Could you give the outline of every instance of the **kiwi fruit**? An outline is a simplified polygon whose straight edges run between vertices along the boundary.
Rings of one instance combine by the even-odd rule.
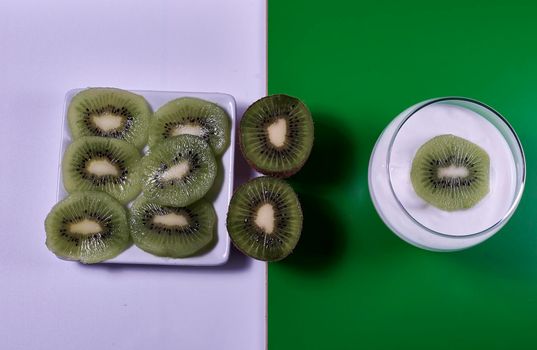
[[[418,149],[412,163],[411,174],[411,182],[416,193],[429,204],[446,211],[453,211],[471,208],[489,193],[489,172],[490,162],[488,154],[479,146],[463,138],[450,134],[437,136],[429,140]]]
[[[231,200],[227,217],[227,228],[234,245],[243,253],[253,258],[264,261],[275,261],[283,259],[291,253],[299,240],[302,228],[303,215],[299,201],[291,186],[281,179],[266,176],[253,179],[240,186],[235,192]]]
[[[224,109],[213,103],[197,98],[183,97],[171,101],[159,108],[151,118],[149,132],[149,147],[151,148],[163,140],[178,135],[189,134],[201,137],[210,145],[215,155],[219,155],[223,154],[229,144],[230,132],[230,121],[228,116]]]
[[[113,258],[129,247],[132,243],[130,237],[126,211],[124,207],[115,199],[103,192],[95,192],[85,191],[72,194],[54,206],[45,220],[46,242],[48,249],[62,259],[79,261],[88,264],[96,263]]]
[[[68,107],[67,116],[69,126],[73,139],[85,136],[97,136],[121,139],[141,150],[147,142],[149,119],[152,113],[151,109],[144,97],[124,90],[113,88],[90,88],[80,92],[73,97]]]
[[[139,151],[132,145],[122,140],[93,136],[86,136],[78,139],[69,145],[64,154],[62,165],[62,171],[64,187],[70,193],[81,191],[101,191],[110,194],[122,203],[126,203],[135,198],[141,192],[141,186],[137,177],[137,168],[141,159]]]
[[[212,186],[216,177],[217,165],[209,145],[201,138],[191,135],[180,135],[163,141],[156,145],[149,154],[143,157],[141,165],[141,179],[144,195],[148,200],[161,205],[180,207],[187,206],[202,198]]]
[[[251,166],[263,174],[278,177],[287,177],[292,175],[302,168],[311,153],[314,137],[314,127],[312,117],[306,105],[296,98],[280,94],[265,97],[253,103],[245,112],[240,123],[240,143],[241,149],[246,159]]]
[[[212,204],[202,200],[185,207],[179,207],[163,206],[147,200],[144,196],[140,196],[132,205],[130,218],[131,234],[135,245],[147,252],[160,257],[181,258],[191,256],[201,251],[214,241],[215,236],[216,214]]]

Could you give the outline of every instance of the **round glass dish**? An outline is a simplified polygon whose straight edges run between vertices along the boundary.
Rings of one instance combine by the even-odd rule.
[[[525,180],[525,158],[521,144],[512,127],[498,112],[478,101],[461,97],[444,97],[425,101],[412,106],[397,116],[383,131],[376,143],[370,159],[368,176],[369,190],[375,208],[386,225],[401,238],[415,246],[434,251],[453,251],[468,248],[482,242],[493,235],[505,225],[516,209],[523,192]],[[489,154],[490,162],[489,193],[472,208],[455,211],[444,211],[427,203],[416,194],[410,180],[411,163],[419,147],[431,138],[443,134],[452,134],[466,139],[482,147]]]

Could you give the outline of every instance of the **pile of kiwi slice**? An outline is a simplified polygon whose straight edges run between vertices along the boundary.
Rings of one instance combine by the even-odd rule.
[[[311,152],[314,138],[314,129],[312,117],[306,105],[297,98],[285,95],[271,95],[254,102],[246,111],[240,123],[240,143],[243,154],[252,167],[266,175],[249,181],[238,188],[232,197],[227,216],[227,229],[236,248],[252,258],[264,261],[278,261],[288,256],[295,248],[301,235],[303,215],[298,197],[291,186],[281,178],[289,177],[299,171],[306,162]]]
[[[215,241],[216,215],[212,204],[204,198],[212,187],[217,173],[217,158],[223,154],[229,144],[230,122],[225,111],[213,103],[199,99],[185,98],[174,100],[161,107],[154,115],[144,97],[128,91],[112,88],[91,88],[82,91],[73,97],[68,108],[67,117],[73,142],[68,146],[62,161],[62,174],[64,186],[69,195],[52,209],[45,220],[46,246],[60,258],[88,263],[95,263],[116,257],[133,243],[146,252],[162,257],[183,258],[204,252]],[[149,136],[150,150],[145,152]]]
[[[215,241],[216,214],[211,203],[205,199],[217,176],[217,160],[229,146],[230,120],[225,111],[214,103],[190,97],[170,101],[152,114],[150,106],[143,97],[124,90],[109,88],[91,88],[78,93],[70,103],[67,116],[73,141],[64,154],[62,165],[62,177],[69,196],[52,208],[45,222],[47,247],[60,258],[94,264],[115,257],[133,243],[144,251],[160,257],[183,258],[206,251]],[[298,172],[309,157],[313,143],[313,121],[308,109],[299,99],[285,95],[271,95],[258,100],[247,109],[240,124],[240,145],[245,157],[251,165],[265,176],[248,181],[237,189],[231,200],[227,218],[227,228],[233,242],[240,251],[256,259],[267,261],[281,260],[292,252],[300,238],[303,216],[299,200],[291,186],[282,179]],[[142,153],[148,142],[149,150]]]

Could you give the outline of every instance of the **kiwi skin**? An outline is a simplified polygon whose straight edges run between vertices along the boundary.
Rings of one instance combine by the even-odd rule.
[[[292,176],[302,169],[306,162],[309,157],[309,154],[311,154],[311,149],[307,157],[295,168],[288,171],[282,172],[278,172],[270,171],[266,169],[260,168],[246,157],[243,157],[251,168],[255,169],[258,172],[264,175],[282,179],[284,179]],[[243,147],[242,139],[240,143],[240,148],[243,155],[245,154]]]
[[[245,145],[243,144],[243,140],[241,136],[240,138],[242,124],[241,122],[239,125],[239,142],[240,148],[244,158],[250,166],[260,173],[269,176],[279,178],[286,178],[291,176],[297,173],[302,168],[309,158],[313,148],[314,144],[314,122],[312,128],[313,133],[312,138],[312,147],[308,151],[307,155],[303,159],[303,161],[294,168],[287,171],[272,171],[258,166],[244,155],[246,154],[245,149]],[[311,115],[309,108],[299,99],[295,97],[283,94],[277,94],[280,96],[288,98],[297,99]],[[256,101],[249,106],[244,113],[245,114],[253,107],[255,103],[278,95],[270,95],[262,98]]]

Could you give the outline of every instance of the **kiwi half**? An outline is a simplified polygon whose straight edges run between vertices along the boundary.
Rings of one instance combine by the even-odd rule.
[[[216,155],[221,155],[225,151],[229,144],[230,130],[230,122],[229,117],[226,112],[222,108],[215,104],[201,99],[186,97],[173,100],[167,103],[157,110],[151,119],[149,133],[149,145],[151,149],[158,143],[165,139],[175,136],[186,134],[198,136],[208,142]]]
[[[46,239],[46,244],[49,249],[60,258],[68,260],[76,260],[88,264],[100,262],[115,257],[131,245],[129,230],[125,208],[111,196],[101,192],[76,192],[54,206],[45,221]]]
[[[279,177],[288,177],[300,170],[310,155],[314,138],[314,127],[311,115],[307,107],[299,99],[286,95],[272,95],[260,99],[251,105],[244,114],[240,123],[240,143],[243,154],[252,167],[264,174]]]
[[[141,156],[136,148],[124,141],[108,138],[92,136],[86,136],[78,139],[69,145],[65,152],[62,164],[62,170],[64,187],[69,193],[86,190],[107,192],[122,203],[126,203],[135,198],[141,192],[141,186],[137,177],[137,169]]]
[[[282,180],[270,177],[260,177],[249,181],[238,188],[235,192],[231,200],[227,217],[227,228],[234,245],[245,254],[256,259],[266,261],[275,261],[283,259],[291,253],[299,240],[302,228],[303,215],[299,201],[291,186]]]
[[[73,139],[85,136],[96,136],[107,137],[124,140],[141,150],[147,141],[149,118],[152,113],[151,109],[144,97],[127,91],[113,88],[90,88],[80,92],[71,99],[67,114],[68,122]]]
[[[215,234],[216,214],[212,205],[204,201],[199,201],[187,207],[178,207],[164,206],[148,201],[142,196],[132,203],[130,221],[132,237],[135,245],[147,252],[157,256],[176,258],[182,258],[194,255],[207,246],[214,240]]]
[[[471,208],[479,202],[489,191],[489,156],[481,147],[465,139],[450,134],[433,137],[419,148],[412,162],[411,181],[415,192],[428,203],[440,209],[447,211],[452,211]]]
[[[162,205],[181,207],[186,206],[202,198],[212,186],[216,176],[217,166],[214,156],[208,144],[199,137],[191,135],[181,135],[163,141],[155,146],[148,155],[142,158],[141,172],[144,195],[149,201]]]

